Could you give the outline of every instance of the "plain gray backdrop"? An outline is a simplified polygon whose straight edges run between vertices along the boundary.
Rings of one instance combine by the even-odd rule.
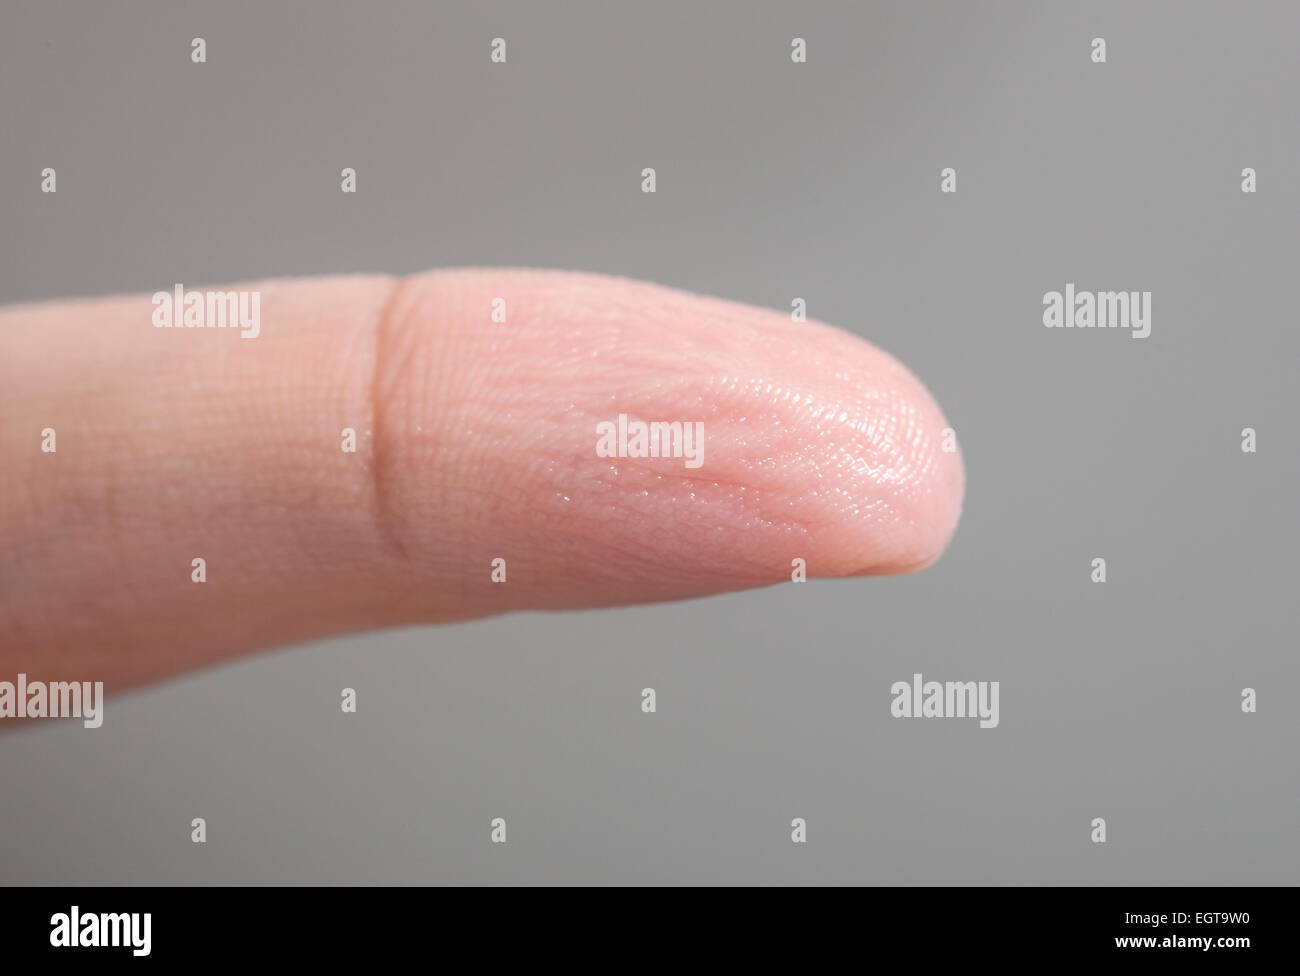
[[[908,578],[814,582],[666,606],[508,618],[365,635],[288,649],[109,700],[104,727],[42,722],[0,735],[0,881],[132,883],[823,883],[1272,884],[1300,882],[1297,635],[1296,250],[1300,7],[1292,3],[348,3],[5,3],[0,8],[0,300],[15,301],[210,284],[268,276],[496,264],[609,271],[784,310],[802,296],[811,316],[846,327],[902,358],[930,387],[961,437],[969,487],[954,545],[933,569]],[[1001,725],[891,719],[889,687],[912,676],[1001,682]],[[1042,296],[1065,286],[1152,291],[1152,335],[1042,328]],[[491,818],[507,818],[509,843],[490,844]],[[342,687],[358,689],[358,714],[340,713]],[[940,169],[957,169],[958,193],[940,194]],[[207,819],[207,845],[190,843],[191,818]],[[1107,818],[1108,843],[1090,843],[1092,817]],[[357,169],[358,193],[339,192],[341,168]],[[45,166],[57,168],[58,194],[39,192]],[[791,63],[791,38],[807,39],[808,63]],[[1245,426],[1258,429],[1258,454],[1239,450]],[[1258,690],[1258,714],[1242,714],[1242,688]],[[807,819],[808,843],[791,844],[792,818]],[[1241,193],[1242,168],[1258,170],[1258,193]],[[508,62],[490,63],[492,38],[507,39]],[[189,61],[194,36],[207,39],[207,64]],[[639,191],[645,166],[657,168],[657,194]],[[658,690],[658,713],[639,710],[645,686]],[[1095,556],[1107,559],[1108,583],[1089,580]],[[1090,61],[1095,36],[1107,39],[1107,64]]]

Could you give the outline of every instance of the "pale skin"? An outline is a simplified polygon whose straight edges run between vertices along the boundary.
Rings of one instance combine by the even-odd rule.
[[[941,448],[948,423],[921,382],[888,354],[846,332],[792,316],[630,280],[565,272],[485,269],[438,271],[407,277],[359,276],[267,281],[219,287],[261,291],[261,335],[244,340],[237,329],[154,328],[150,294],[5,307],[0,316],[0,679],[102,680],[110,692],[259,651],[334,634],[483,617],[514,610],[563,610],[676,600],[791,581],[793,559],[805,560],[808,578],[909,573],[935,562],[956,530],[965,485],[961,455]],[[649,421],[704,422],[703,465],[691,471],[680,458],[608,458],[596,454],[597,424],[623,414]],[[194,558],[206,560],[206,583],[191,581]],[[356,453],[342,450],[344,428],[356,431]],[[505,559],[507,582],[491,581],[496,558]],[[505,299],[506,323],[491,321],[496,298]],[[46,428],[56,431],[56,452],[41,451]]]

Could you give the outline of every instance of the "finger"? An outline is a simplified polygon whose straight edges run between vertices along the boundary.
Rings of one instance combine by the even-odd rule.
[[[936,560],[956,527],[963,491],[961,458],[940,448],[946,422],[928,392],[897,360],[845,332],[772,312],[624,279],[544,270],[436,271],[408,278],[338,277],[235,285],[248,313],[245,328],[202,326],[173,326],[155,324],[168,301],[145,295],[11,307],[0,311],[0,487],[0,638],[5,669],[101,675],[113,689],[262,648],[372,627],[479,617],[511,610],[592,607],[669,600],[788,581],[799,559],[812,577],[910,572]]]

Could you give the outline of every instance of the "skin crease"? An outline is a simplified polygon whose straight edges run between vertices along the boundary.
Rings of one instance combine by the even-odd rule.
[[[0,670],[44,680],[104,680],[109,692],[261,649],[375,627],[466,619],[515,610],[603,607],[692,597],[789,581],[792,558],[805,558],[809,577],[907,573],[936,561],[956,529],[965,485],[960,455],[939,449],[946,421],[922,384],[892,357],[846,332],[774,312],[621,278],[553,271],[486,269],[439,271],[398,279],[369,275],[222,285],[220,289],[261,291],[261,335],[244,340],[236,329],[155,329],[149,294],[0,308]],[[704,422],[703,465],[689,470],[681,458],[602,458],[596,454],[597,424],[623,414],[643,421]],[[57,430],[57,453],[41,453],[41,430]],[[491,562],[506,559],[508,583],[491,583]],[[207,560],[207,583],[189,579],[196,555]],[[340,450],[345,426],[357,430],[356,454]],[[495,298],[505,299],[507,322],[490,321]]]

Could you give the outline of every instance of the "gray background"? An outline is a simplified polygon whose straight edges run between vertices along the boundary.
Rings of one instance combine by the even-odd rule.
[[[1300,878],[1296,625],[1296,248],[1300,7],[1290,4],[793,3],[384,4],[303,3],[4,3],[0,31],[0,299],[26,300],[302,273],[507,263],[615,272],[781,309],[803,296],[812,316],[848,327],[902,358],[927,382],[960,434],[969,477],[964,518],[947,557],[917,577],[809,583],[661,607],[507,618],[362,636],[287,650],[111,700],[102,730],[55,722],[0,736],[0,880],[11,882],[443,882],[1296,883]],[[891,719],[889,685],[917,671],[933,678],[1001,681],[1001,727]],[[1041,295],[1065,285],[1153,291],[1152,336],[1043,329]],[[358,688],[359,714],[339,713],[341,687]],[[1259,429],[1259,454],[1239,452],[1241,427]],[[509,844],[488,843],[494,816],[508,818]],[[207,38],[208,64],[189,63],[191,37]],[[338,192],[342,167],[358,169],[359,193]],[[958,194],[938,192],[942,167],[958,169]],[[57,195],[38,192],[42,167],[57,167]],[[1109,843],[1089,843],[1092,817],[1108,819]],[[790,63],[791,37],[808,39],[809,63]],[[507,38],[508,64],[488,62],[492,37]],[[208,819],[207,846],[190,844],[192,817]],[[640,713],[641,687],[658,689],[658,714]],[[639,192],[641,167],[657,167],[658,193]],[[1091,37],[1107,38],[1109,63],[1090,63]],[[1258,169],[1259,193],[1239,192],[1242,167]],[[1089,582],[1092,557],[1108,559],[1109,583]],[[1242,687],[1258,689],[1259,714],[1240,712]],[[790,843],[794,816],[808,819],[809,843]]]

